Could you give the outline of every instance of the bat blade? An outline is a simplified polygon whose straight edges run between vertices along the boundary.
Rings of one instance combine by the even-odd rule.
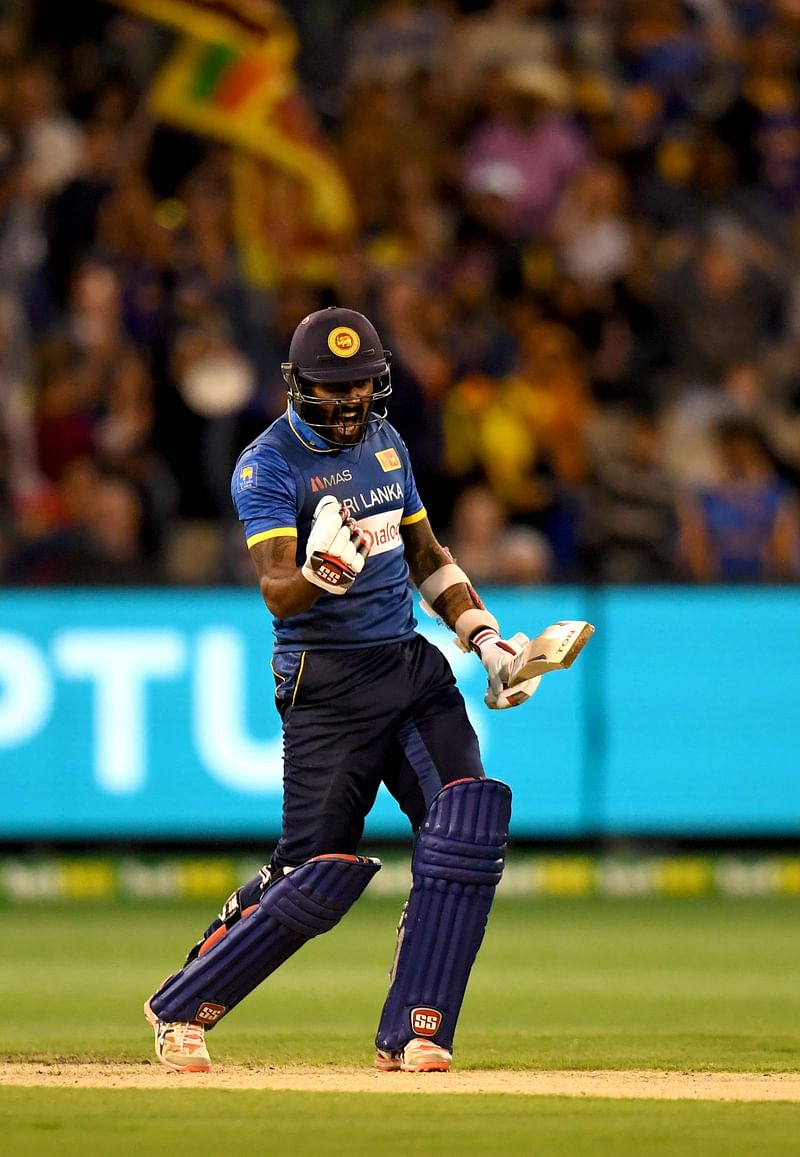
[[[553,671],[567,669],[573,664],[595,631],[594,626],[587,621],[569,620],[552,624],[526,644],[512,667],[508,687],[513,687],[527,680]]]

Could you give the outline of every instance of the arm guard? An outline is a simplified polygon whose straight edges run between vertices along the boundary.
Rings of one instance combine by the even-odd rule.
[[[432,605],[445,591],[456,585],[465,585],[474,607],[461,612],[452,627],[456,635],[456,645],[465,652],[475,649],[472,645],[472,636],[482,629],[488,627],[499,633],[499,625],[496,619],[484,606],[466,573],[453,561],[439,568],[419,585],[423,610],[432,617],[437,617]]]

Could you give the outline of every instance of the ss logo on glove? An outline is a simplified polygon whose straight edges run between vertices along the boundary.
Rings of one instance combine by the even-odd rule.
[[[310,582],[330,594],[341,595],[347,592],[363,568],[372,545],[372,534],[357,525],[343,505],[331,494],[321,499],[315,510],[306,550],[306,560],[301,569],[303,576]]]

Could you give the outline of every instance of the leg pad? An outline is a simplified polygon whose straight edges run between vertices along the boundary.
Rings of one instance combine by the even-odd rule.
[[[412,1037],[428,1038],[451,1051],[454,1032],[473,962],[480,946],[497,884],[502,875],[510,814],[511,789],[497,780],[473,779],[451,782],[434,797],[417,840],[412,863],[413,886],[403,921],[398,932],[398,947],[389,992],[376,1039],[377,1048],[390,1052],[402,1049]]]
[[[179,972],[168,979],[151,1000],[150,1006],[160,1020],[198,1023],[210,1028],[306,942],[313,937],[334,927],[358,898],[381,865],[379,861],[354,856],[333,854],[315,857],[277,880],[266,889],[259,903],[248,909],[230,929],[220,928],[202,946],[198,955]]]

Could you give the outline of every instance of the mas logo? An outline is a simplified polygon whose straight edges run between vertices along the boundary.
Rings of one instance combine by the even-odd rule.
[[[356,331],[349,327],[341,326],[332,330],[328,336],[328,346],[332,353],[339,357],[346,358],[354,356],[360,348],[360,339]]]
[[[239,490],[246,488],[257,486],[257,479],[258,463],[241,467],[238,477]]]
[[[393,448],[376,452],[375,455],[384,472],[387,472],[402,468],[402,464],[398,454]]]
[[[312,493],[316,493],[320,491],[352,480],[352,475],[350,469],[345,470],[328,476],[312,476],[310,479],[310,485]]]

